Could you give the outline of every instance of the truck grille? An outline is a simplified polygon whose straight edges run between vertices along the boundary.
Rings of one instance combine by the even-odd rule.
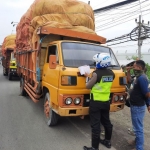
[[[89,107],[90,101],[90,94],[85,94],[84,96],[83,107]],[[112,99],[113,93],[111,93],[110,96],[110,105],[112,103]]]
[[[83,107],[88,107],[90,103],[90,94],[85,94],[84,96]]]

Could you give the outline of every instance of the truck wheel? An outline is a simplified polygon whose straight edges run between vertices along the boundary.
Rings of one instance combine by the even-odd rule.
[[[6,72],[4,71],[4,67],[3,69],[3,75],[6,76]]]
[[[26,92],[24,88],[24,81],[22,77],[20,80],[20,95],[22,96],[26,96]]]
[[[6,76],[6,75],[3,71],[3,75]]]
[[[12,77],[10,73],[8,75],[8,79],[11,80],[12,80]]]
[[[46,122],[49,127],[52,126],[54,126],[58,123],[59,115],[54,112],[51,107],[50,96],[48,92],[45,94],[44,103],[44,113]]]

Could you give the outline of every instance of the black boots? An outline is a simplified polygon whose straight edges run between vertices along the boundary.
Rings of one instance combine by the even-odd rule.
[[[84,146],[83,149],[86,150],[99,150],[98,146],[99,148],[99,143],[100,139],[99,134],[93,134],[92,132],[92,139],[91,143],[92,147],[88,147]]]
[[[98,150],[100,149],[96,149],[92,147],[88,147],[84,146],[83,149],[84,150]]]
[[[104,145],[105,147],[110,148],[111,148],[111,145],[110,140],[103,139],[105,140],[100,139],[100,143]],[[84,146],[83,149],[86,150],[98,150],[100,149],[96,149],[92,147],[88,147]]]
[[[100,139],[100,143],[107,147],[107,148],[111,148],[111,145],[110,140],[103,139],[105,140]]]

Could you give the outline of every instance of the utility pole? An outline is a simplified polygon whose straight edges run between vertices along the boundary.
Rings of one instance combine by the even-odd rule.
[[[108,44],[107,46],[115,45],[124,43],[130,41],[137,41],[138,43],[138,49],[136,51],[137,55],[138,53],[138,58],[141,59],[141,49],[143,41],[143,40],[147,40],[145,39],[150,38],[150,29],[149,24],[150,26],[150,21],[148,21],[148,24],[145,24],[143,19],[141,22],[141,14],[139,17],[139,21],[138,23],[136,18],[135,21],[137,24],[137,25],[130,33],[122,35],[122,36],[114,38],[114,39],[107,40],[106,43],[113,42],[112,44]]]
[[[139,15],[139,21],[138,24],[139,28],[138,32],[139,30],[138,35],[138,58],[141,59],[141,48],[143,40],[141,40],[141,25],[142,27],[141,19],[141,15]]]
[[[13,34],[13,31],[15,30],[12,30],[11,34]]]
[[[138,25],[136,31],[137,29],[138,34],[137,32],[138,38],[137,37],[138,45],[138,58],[141,59],[141,49],[143,41],[144,40],[148,38],[148,36],[147,32],[149,32],[150,28],[144,24],[144,20],[141,21],[141,15],[139,15],[139,22],[137,22],[137,18],[135,21],[137,24]],[[149,21],[148,24],[149,26]]]

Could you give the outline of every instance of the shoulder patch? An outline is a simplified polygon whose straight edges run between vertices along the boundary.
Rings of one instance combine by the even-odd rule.
[[[102,78],[102,82],[112,82],[113,80],[113,76],[103,76]]]

